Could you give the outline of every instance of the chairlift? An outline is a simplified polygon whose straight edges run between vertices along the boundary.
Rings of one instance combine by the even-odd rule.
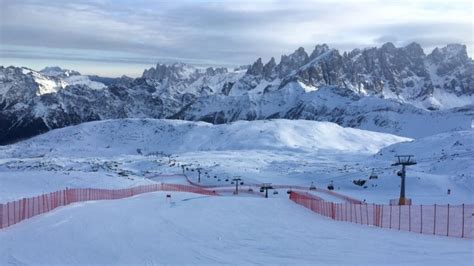
[[[218,182],[222,181],[220,180],[222,179],[217,179]]]
[[[279,191],[275,190],[273,192],[274,195],[277,195],[279,193],[277,192]]]
[[[369,179],[378,179],[378,175],[375,173],[375,169],[372,169],[372,171],[369,177]]]
[[[240,182],[240,185],[244,185],[244,182]]]
[[[226,178],[225,181],[228,182],[229,180],[230,179]]]
[[[231,181],[232,186],[234,183],[234,181]]]
[[[262,186],[260,189],[260,192],[264,192],[264,188]]]
[[[293,191],[289,190],[288,189],[287,194],[291,194],[292,192]]]
[[[249,187],[248,192],[253,192],[253,190],[254,189],[250,188]]]

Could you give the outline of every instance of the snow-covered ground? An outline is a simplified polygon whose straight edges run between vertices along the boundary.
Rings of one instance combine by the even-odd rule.
[[[295,120],[241,121],[230,124],[216,125],[200,122],[188,122],[169,120],[137,119],[125,119],[93,122],[51,131],[43,135],[12,145],[0,147],[0,203],[45,192],[74,187],[118,188],[150,183],[149,177],[165,174],[182,174],[182,165],[187,165],[186,174],[197,183],[197,168],[202,167],[201,185],[217,186],[231,186],[231,177],[240,176],[246,184],[266,183],[309,186],[313,182],[317,187],[324,188],[332,181],[337,191],[368,202],[385,203],[398,196],[400,179],[395,175],[399,168],[391,166],[395,154],[413,154],[420,164],[408,168],[407,195],[416,203],[428,204],[432,203],[445,204],[473,203],[473,175],[472,160],[474,148],[474,131],[466,131],[445,133],[413,141],[392,135],[341,127],[333,123]],[[162,178],[154,181],[176,183],[187,183],[183,177],[170,179]],[[366,179],[365,187],[354,185],[352,180]],[[373,169],[379,178],[368,180]],[[447,189],[451,189],[451,194],[447,195]]]
[[[251,264],[340,264],[363,265],[397,264],[410,265],[466,265],[473,261],[473,241],[415,234],[333,221],[320,216],[288,200],[285,188],[265,199],[254,186],[252,193],[243,193],[238,197],[231,195],[233,177],[240,176],[244,182],[241,192],[249,192],[249,185],[266,183],[324,188],[332,182],[337,192],[370,202],[385,203],[398,196],[400,179],[395,175],[399,168],[391,166],[395,154],[413,154],[419,163],[408,168],[407,194],[415,204],[473,203],[473,174],[474,131],[451,132],[414,140],[393,135],[341,127],[333,123],[295,120],[241,121],[230,124],[216,125],[201,122],[143,119],[127,119],[92,122],[56,130],[12,145],[0,146],[0,203],[58,190],[69,187],[121,188],[156,182],[187,184],[184,174],[193,182],[198,182],[198,168],[202,168],[200,176],[202,186],[225,186],[223,197],[209,197],[186,193],[172,193],[171,203],[162,192],[146,194],[122,200],[76,203],[30,219],[0,231],[0,265],[61,264],[81,265],[94,263],[103,264]],[[336,202],[341,200],[315,191],[316,196]],[[355,185],[352,180],[366,179],[364,186]],[[374,172],[378,179],[367,179]]]
[[[325,265],[329,264],[362,265],[384,265],[388,264],[411,265],[469,265],[473,259],[473,241],[409,233],[333,221],[314,214],[310,211],[283,198],[268,199],[245,197],[210,197],[185,193],[172,193],[172,200],[168,201],[162,191],[120,200],[77,203],[34,218],[0,231],[0,265],[20,265],[51,264],[66,265],[107,264],[149,265],[166,264],[250,264]]]

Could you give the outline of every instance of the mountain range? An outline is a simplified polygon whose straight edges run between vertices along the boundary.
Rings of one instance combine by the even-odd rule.
[[[474,61],[468,57],[465,45],[453,44],[434,49],[430,54],[426,54],[417,42],[398,48],[391,43],[387,43],[377,48],[356,49],[342,53],[325,45],[317,45],[310,54],[300,47],[289,55],[282,55],[278,63],[273,57],[265,64],[260,57],[251,65],[234,69],[214,67],[200,68],[182,63],[160,64],[144,71],[140,78],[119,77],[115,78],[82,75],[76,71],[52,67],[37,71],[23,67],[0,67],[0,144],[5,144],[42,133],[54,129],[89,121],[122,118],[163,118],[202,121],[218,124],[241,120],[254,120],[278,118],[326,121],[334,122],[342,126],[359,128],[417,138],[443,132],[470,129],[474,115]]]

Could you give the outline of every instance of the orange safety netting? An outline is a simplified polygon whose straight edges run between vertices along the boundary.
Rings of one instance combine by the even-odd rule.
[[[362,224],[384,228],[388,228],[426,234],[465,238],[474,238],[474,204],[450,205],[393,205],[365,204],[349,202],[347,203],[338,203],[328,202],[307,193],[291,191],[290,196],[290,200],[311,210],[317,213],[335,220]]]
[[[0,228],[4,228],[30,218],[34,216],[48,212],[58,207],[67,205],[71,203],[94,200],[109,200],[120,199],[140,194],[159,191],[167,191],[188,192],[206,195],[217,195],[216,192],[197,187],[177,184],[153,184],[135,187],[115,190],[109,189],[80,188],[68,189],[45,194],[34,197],[21,199],[16,201],[0,204]]]

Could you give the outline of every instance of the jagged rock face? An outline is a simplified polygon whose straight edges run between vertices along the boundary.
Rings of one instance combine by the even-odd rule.
[[[165,118],[177,113],[182,107],[194,102],[197,98],[219,92],[226,87],[227,93],[234,82],[242,75],[227,74],[227,68],[209,68],[202,71],[184,64],[175,64],[170,66],[160,65],[155,69],[146,70],[143,77],[135,79],[125,77],[109,80],[109,86],[97,86],[102,77],[93,77],[94,81],[82,76],[77,72],[70,71],[66,73],[77,73],[77,75],[64,74],[65,70],[58,68],[46,68],[47,75],[27,69],[14,67],[0,68],[0,144],[35,135],[52,129],[94,120],[134,117]]]
[[[321,45],[316,45],[314,49],[309,58],[309,60],[313,60],[329,51],[330,50],[327,44],[323,44]]]
[[[15,105],[20,108],[20,105],[27,105],[35,95],[38,89],[38,85],[31,76],[24,75],[22,69],[20,68],[9,67],[5,68],[0,65],[0,83],[3,85],[0,88],[0,110],[10,110],[16,108]]]
[[[78,72],[73,70],[63,69],[57,66],[53,66],[55,67],[47,67],[39,71],[42,74],[46,76],[53,77],[66,77],[78,75],[82,75]]]
[[[264,66],[262,70],[262,74],[265,79],[269,81],[275,78],[274,72],[275,72],[276,63],[274,57],[272,57],[268,63],[264,65]]]
[[[434,73],[440,77],[438,82],[433,82],[434,88],[439,88],[457,95],[474,95],[474,61],[468,57],[465,45],[455,44],[450,44],[442,48],[435,48],[431,54],[427,56],[427,65],[430,66]]]
[[[283,55],[278,63],[272,57],[265,65],[260,58],[255,63],[230,71],[226,68],[213,68],[201,69],[181,63],[169,65],[160,64],[145,71],[141,78],[106,78],[95,76],[83,76],[77,72],[56,67],[46,68],[39,72],[24,68],[0,67],[0,144],[43,132],[51,129],[93,120],[134,117],[171,118],[222,123],[243,119],[247,120],[277,118],[321,120],[335,122],[341,125],[404,135],[414,137],[447,130],[470,128],[474,105],[474,61],[467,56],[466,47],[462,45],[449,45],[426,55],[416,42],[399,49],[389,42],[380,48],[358,49],[342,54],[326,45],[316,45],[309,56],[302,47],[287,56]],[[426,126],[427,130],[418,126],[428,123],[435,125],[442,121],[450,121],[441,127]]]
[[[304,48],[300,47],[293,53],[287,56],[286,55],[282,55],[280,62],[276,67],[276,71],[278,75],[278,77],[282,78],[285,77],[295,70],[307,63],[309,58],[308,54],[305,52]]]
[[[40,89],[38,82],[49,82],[51,86],[61,78],[61,74],[53,76],[43,76],[38,72],[14,67],[2,68],[0,70],[0,81],[1,85],[0,98],[0,143],[6,143],[13,140],[31,136],[56,128],[72,125],[87,121],[116,118],[137,117],[153,117],[158,118],[163,116],[163,104],[160,97],[152,94],[155,88],[136,81],[124,80],[125,86],[118,85],[99,89],[92,89],[87,85],[83,84],[68,85],[48,93],[39,93]],[[86,79],[86,84],[90,83]]]

